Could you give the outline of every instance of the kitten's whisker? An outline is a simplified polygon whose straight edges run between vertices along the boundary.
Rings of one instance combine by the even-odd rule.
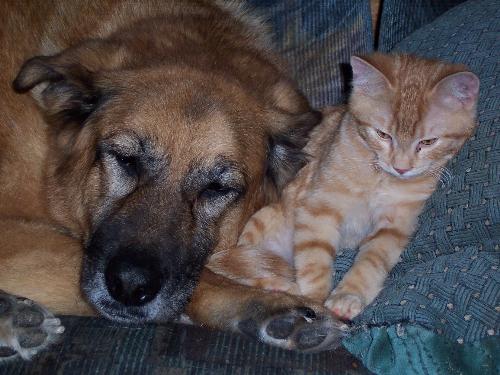
[[[426,173],[426,174],[431,176],[436,179],[440,182],[442,188],[446,187],[450,185],[453,179],[453,176],[451,172],[448,168],[444,167],[437,167],[429,169]]]
[[[371,166],[376,170],[377,170],[377,171],[381,169],[380,165],[377,160],[373,160],[375,161],[372,161],[368,164]]]

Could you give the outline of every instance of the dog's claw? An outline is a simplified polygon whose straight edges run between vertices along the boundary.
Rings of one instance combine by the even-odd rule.
[[[27,299],[14,296],[0,291],[0,361],[18,356],[27,360],[56,341],[64,331],[61,321],[53,316],[49,311],[32,301]]]
[[[276,309],[267,309],[262,305],[257,308],[250,308],[245,318],[238,322],[237,327],[239,331],[245,334],[269,344],[286,349],[297,350],[304,352],[315,352],[333,349],[340,345],[341,340],[346,334],[348,327],[344,323],[337,320],[330,314],[328,310],[317,307],[314,309],[310,307],[304,306]]]

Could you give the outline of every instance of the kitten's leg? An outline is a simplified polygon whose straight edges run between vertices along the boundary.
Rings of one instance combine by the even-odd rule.
[[[323,303],[332,289],[333,262],[339,237],[338,227],[342,219],[341,214],[327,202],[314,197],[296,208],[296,212],[294,236],[294,260],[296,281],[302,294],[314,300]]]
[[[239,246],[225,251],[219,251],[211,257],[207,267],[213,272],[235,281],[242,285],[246,285],[273,291],[279,291],[294,294],[300,294],[297,284],[294,281],[294,275],[293,268],[282,258],[265,249],[259,247],[245,246]]]
[[[325,304],[337,317],[350,320],[356,316],[363,310],[365,306],[372,302],[379,293],[388,274],[399,259],[400,255],[407,243],[409,234],[397,228],[381,228],[365,240],[360,247],[359,253],[352,267],[329,297]]]
[[[279,236],[285,230],[285,217],[284,211],[280,204],[273,204],[264,207],[258,211],[249,219],[239,237],[237,245],[240,246],[254,247],[263,243],[268,237],[274,235]]]
[[[237,247],[217,252],[210,257],[208,267],[211,271],[244,285],[252,286],[268,290],[286,292],[292,294],[299,294],[298,288],[294,281],[294,275],[293,268],[287,260],[292,258],[291,239],[291,229],[287,225],[281,206],[277,204],[268,206],[260,210],[252,216],[241,233]]]

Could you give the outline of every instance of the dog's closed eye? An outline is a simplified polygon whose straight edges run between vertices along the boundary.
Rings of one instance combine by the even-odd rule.
[[[135,178],[139,175],[140,162],[138,158],[134,155],[130,155],[122,154],[116,151],[110,151],[110,155],[114,157],[118,165],[129,177]]]
[[[219,182],[210,182],[207,186],[203,188],[199,195],[201,199],[206,199],[211,200],[219,198],[223,198],[225,197],[229,198],[235,197],[241,194],[240,190],[233,187],[225,186]]]

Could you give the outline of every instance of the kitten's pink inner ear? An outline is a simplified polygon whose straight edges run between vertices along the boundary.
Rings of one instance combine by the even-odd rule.
[[[368,94],[374,94],[386,89],[390,86],[387,79],[382,72],[368,62],[361,58],[356,56],[352,56],[350,61],[353,73],[353,77],[352,84],[354,89],[360,90]]]
[[[438,101],[441,104],[451,109],[456,110],[463,108],[470,109],[474,106],[477,100],[479,91],[479,80],[476,75],[470,72],[460,72],[448,76],[443,79],[435,86],[434,93],[434,99]]]

